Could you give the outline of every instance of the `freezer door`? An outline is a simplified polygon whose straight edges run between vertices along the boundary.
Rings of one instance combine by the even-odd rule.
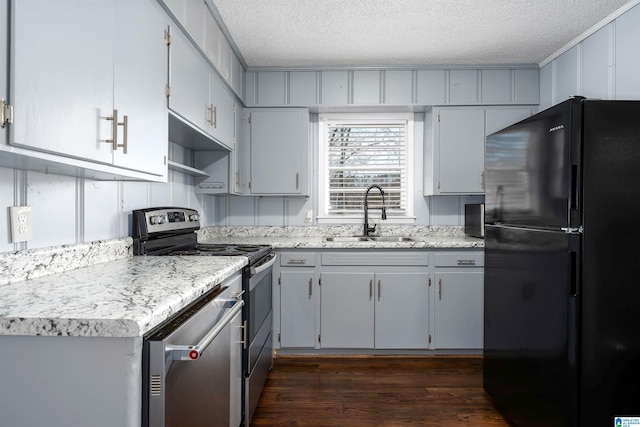
[[[574,426],[577,405],[576,326],[577,261],[579,257],[571,237],[565,233],[504,227],[487,226],[485,238],[484,335],[484,387],[506,418],[519,426]]]
[[[580,151],[580,131],[581,99],[571,99],[486,137],[485,218],[487,224],[499,223],[551,229],[558,229],[569,226],[576,226],[580,225],[578,196]]]

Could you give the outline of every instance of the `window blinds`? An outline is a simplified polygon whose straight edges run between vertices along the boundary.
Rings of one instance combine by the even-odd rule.
[[[388,215],[404,215],[407,207],[407,169],[406,146],[406,121],[379,123],[327,123],[327,154],[329,214],[343,214],[363,212],[363,201],[366,190],[370,185],[377,184],[385,191],[385,203]],[[371,190],[369,198],[369,208],[381,208],[381,199],[379,191]]]

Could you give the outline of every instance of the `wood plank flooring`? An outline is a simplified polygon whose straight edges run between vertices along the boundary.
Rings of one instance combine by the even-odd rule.
[[[395,426],[504,427],[509,425],[494,409],[482,387],[482,358],[478,356],[453,357],[449,356],[329,356],[277,356],[266,383],[252,422],[251,426]]]

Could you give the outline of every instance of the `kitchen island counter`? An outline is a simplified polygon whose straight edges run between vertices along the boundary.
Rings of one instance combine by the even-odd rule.
[[[0,286],[0,335],[57,336],[118,337],[136,337],[141,336],[170,317],[216,285],[232,275],[248,263],[246,257],[153,257],[141,256],[124,258],[30,280],[24,280]]]

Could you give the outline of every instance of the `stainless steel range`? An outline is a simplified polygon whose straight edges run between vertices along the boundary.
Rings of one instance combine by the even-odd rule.
[[[272,329],[272,267],[275,262],[275,254],[269,245],[211,244],[198,243],[196,231],[200,229],[200,217],[197,211],[191,209],[170,207],[134,210],[132,224],[135,255],[194,256],[246,256],[250,262],[242,271],[243,291],[242,300],[244,304],[242,311],[245,337],[242,363],[244,380],[243,389],[243,424],[249,426],[273,360]]]

